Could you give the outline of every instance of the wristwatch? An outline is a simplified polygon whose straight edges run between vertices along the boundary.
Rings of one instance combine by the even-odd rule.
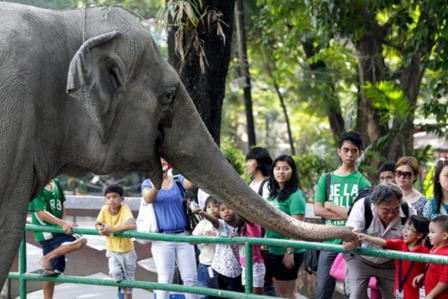
[[[289,254],[293,254],[294,252],[294,250],[291,250],[287,249],[286,253]]]

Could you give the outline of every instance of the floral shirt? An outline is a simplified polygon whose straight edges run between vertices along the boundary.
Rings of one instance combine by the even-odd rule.
[[[417,215],[423,215],[423,211],[424,207],[427,202],[427,201],[426,197],[423,196],[418,199],[418,200],[413,203],[412,204],[417,213]]]
[[[239,248],[238,244],[217,244],[215,250],[215,255],[211,266],[213,270],[224,276],[234,278],[239,276],[242,272],[241,266],[239,262],[239,254],[238,250]],[[229,225],[223,220],[219,218],[219,228],[215,230],[218,236],[223,237],[228,237],[234,232],[235,228]]]

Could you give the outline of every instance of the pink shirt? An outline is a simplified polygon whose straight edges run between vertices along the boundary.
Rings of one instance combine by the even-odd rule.
[[[250,237],[254,237],[259,238],[263,237],[262,234],[262,230],[261,226],[257,224],[253,224],[252,226],[248,224],[246,224],[246,232],[245,236]],[[262,263],[264,263],[264,260],[262,256],[260,251],[261,245],[252,245],[253,255],[253,262]],[[240,263],[243,268],[246,264],[245,259],[245,248],[244,244],[240,244],[240,250],[239,254],[240,258]]]

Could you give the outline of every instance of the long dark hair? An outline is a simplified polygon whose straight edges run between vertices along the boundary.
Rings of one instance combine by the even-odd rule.
[[[288,155],[279,155],[274,161],[271,167],[269,180],[270,186],[270,198],[278,197],[278,201],[282,202],[286,200],[293,192],[300,188],[300,183],[298,174],[297,167],[292,157]],[[290,180],[286,183],[282,190],[280,187],[274,176],[274,169],[278,161],[283,161],[288,163],[291,168],[292,172]]]
[[[444,159],[439,159],[436,165],[433,178],[433,195],[435,203],[436,211],[438,213],[440,213],[440,210],[443,199],[443,195],[442,188],[440,182],[440,175],[442,171],[445,166],[448,166],[448,160]]]

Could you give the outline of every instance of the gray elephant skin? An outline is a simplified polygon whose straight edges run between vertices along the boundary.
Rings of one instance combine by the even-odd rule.
[[[2,248],[0,258],[0,286],[4,282],[17,252],[23,234],[29,202],[42,190],[48,180],[62,173],[78,176],[91,172],[101,174],[146,171],[156,187],[160,189],[162,178],[160,156],[164,157],[177,169],[196,184],[247,218],[269,229],[297,239],[321,240],[339,237],[347,240],[352,232],[347,228],[333,228],[305,223],[292,219],[268,204],[247,186],[232,168],[213,141],[174,69],[163,59],[148,31],[143,29],[134,16],[120,8],[93,8],[85,10],[54,11],[0,1],[0,195],[0,243]]]

